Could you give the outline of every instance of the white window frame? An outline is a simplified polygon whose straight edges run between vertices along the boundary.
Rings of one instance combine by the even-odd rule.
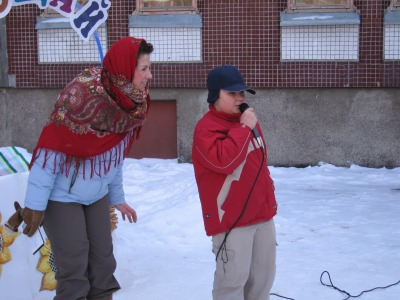
[[[53,18],[64,17],[61,14],[54,10],[48,7],[49,8],[45,8],[43,13],[42,13],[41,17],[46,18]],[[75,8],[75,12],[79,11],[78,10],[78,8]],[[86,0],[85,4],[89,1],[87,0]],[[77,1],[79,4],[79,0]],[[81,0],[80,2],[82,2]]]
[[[391,0],[391,4],[389,8],[388,9],[388,10],[393,11],[400,11],[400,1],[398,0]]]
[[[41,13],[41,17],[46,18],[53,18],[64,17],[61,14],[54,10],[50,8],[45,8],[42,14]]]
[[[189,6],[185,6],[179,7],[177,6],[169,8],[163,7],[152,8],[144,7],[144,0],[136,0],[136,10],[135,14],[138,15],[152,15],[179,14],[195,14],[199,13],[197,9],[197,0],[191,0],[193,5]]]
[[[320,4],[296,5],[296,0],[288,0],[287,12],[289,13],[320,12],[352,12],[356,11],[356,7],[354,5],[353,0],[347,0],[347,4]],[[398,1],[396,0],[391,0],[394,1]]]

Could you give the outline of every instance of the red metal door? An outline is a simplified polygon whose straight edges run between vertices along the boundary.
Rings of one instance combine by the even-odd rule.
[[[177,122],[176,101],[170,100],[166,101],[152,101],[147,119],[142,128],[140,135],[140,139],[134,141],[133,146],[128,157],[137,159],[146,158],[157,158],[168,159],[177,158]]]

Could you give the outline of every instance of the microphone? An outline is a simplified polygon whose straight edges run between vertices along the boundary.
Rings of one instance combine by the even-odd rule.
[[[254,136],[255,137],[257,142],[261,149],[262,148],[263,150],[263,142],[257,130],[256,125],[252,130],[252,132]],[[249,105],[246,103],[241,103],[239,107],[240,112],[242,113],[249,108]]]

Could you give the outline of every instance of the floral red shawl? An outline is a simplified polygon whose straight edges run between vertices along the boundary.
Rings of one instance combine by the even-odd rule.
[[[90,159],[92,167],[90,178],[92,177],[95,169],[103,169],[106,174],[111,166],[111,158],[107,166],[105,162],[108,156],[111,156],[113,149],[117,150],[118,157],[115,164],[128,154],[134,140],[139,138],[140,129],[146,118],[150,104],[150,98],[148,94],[148,86],[144,92],[140,92],[132,83],[136,66],[138,52],[142,39],[127,37],[116,42],[109,50],[103,61],[104,69],[91,68],[84,71],[68,84],[58,97],[51,114],[42,132],[34,152],[30,167],[41,152],[45,150],[45,161],[43,169],[52,152],[59,156],[58,164],[67,177],[73,162],[76,169],[80,162]],[[85,176],[85,169],[82,175]]]

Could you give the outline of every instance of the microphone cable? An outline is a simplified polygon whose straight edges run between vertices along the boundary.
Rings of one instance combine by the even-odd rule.
[[[263,146],[260,147],[262,154],[262,162],[259,170],[249,194],[243,209],[239,217],[232,226],[226,233],[223,241],[217,253],[216,258],[216,262],[221,251],[226,253],[226,260],[222,259],[224,263],[228,263],[228,259],[226,251],[226,241],[229,234],[239,221],[243,215],[245,211],[253,190],[261,172],[265,160],[265,156]],[[359,297],[364,293],[370,292],[377,289],[385,289],[400,283],[400,280],[395,283],[389,285],[384,287],[376,287],[369,290],[362,291],[359,295],[352,295],[346,291],[342,290],[337,287],[333,285],[330,275],[328,271],[323,271],[320,277],[320,281],[323,286],[331,287],[336,290],[347,295],[347,298],[342,300],[347,300],[350,298],[355,298]],[[295,299],[287,297],[274,293],[270,293],[270,295],[290,300],[295,300]],[[325,284],[322,280],[323,276],[325,273],[328,275],[330,284]]]
[[[384,287],[377,287],[367,290],[361,292],[360,294],[356,295],[352,295],[346,291],[340,289],[334,285],[333,284],[330,275],[328,271],[323,271],[320,277],[320,281],[322,285],[329,287],[331,287],[336,290],[347,295],[347,298],[346,298],[342,300],[347,300],[351,298],[355,298],[359,297],[364,293],[370,292],[375,290],[378,289],[385,289],[398,284],[400,283],[400,280],[395,283],[389,285]],[[327,284],[322,281],[323,275],[326,273],[328,276],[330,284]],[[270,293],[270,295],[272,295],[286,299],[292,300],[296,300],[295,299],[282,296],[274,293]]]
[[[216,257],[216,261],[217,261],[220,251],[224,252],[225,251],[226,260],[225,261],[223,257],[222,259],[224,263],[228,263],[228,259],[226,249],[226,241],[229,234],[239,221],[243,215],[245,211],[251,195],[259,176],[263,166],[265,160],[265,156],[263,147],[261,145],[260,147],[262,154],[262,161],[261,166],[256,177],[252,187],[250,191],[244,207],[240,215],[233,225],[232,226],[226,233],[223,241],[217,253]]]
[[[271,293],[269,294],[275,296],[290,300],[295,300],[295,299],[283,296],[273,293]]]
[[[377,289],[385,289],[398,284],[400,283],[400,280],[397,282],[384,287],[376,287],[369,290],[362,291],[359,295],[352,295],[346,291],[344,290],[342,290],[333,285],[330,275],[328,271],[323,271],[320,278],[321,285],[322,283],[324,286],[331,287],[347,295],[347,298],[346,298],[342,300],[346,300],[350,298],[355,298],[360,297],[363,293],[370,292]],[[322,278],[325,273],[327,274],[329,278],[330,284],[325,284],[322,280]]]

